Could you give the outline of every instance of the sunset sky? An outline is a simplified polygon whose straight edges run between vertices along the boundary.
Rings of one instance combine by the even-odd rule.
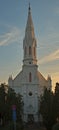
[[[46,79],[49,74],[51,76],[53,89],[54,89],[56,81],[57,82],[59,82],[59,0],[0,0],[0,84],[6,82],[7,84],[8,80],[8,78],[11,74],[13,77],[13,78],[19,73],[22,68],[23,54],[23,41],[25,33],[25,29],[27,21],[28,11],[29,1],[31,5],[31,7],[32,17],[34,25],[36,39],[37,41],[37,50],[38,68],[39,70]]]

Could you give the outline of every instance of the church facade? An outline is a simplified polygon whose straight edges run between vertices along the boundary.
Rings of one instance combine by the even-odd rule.
[[[14,89],[15,89],[16,92],[21,94],[23,98],[24,105],[23,114],[24,112],[23,118],[24,122],[26,122],[30,119],[33,118],[33,119],[36,123],[38,120],[38,105],[41,93],[42,95],[44,91],[44,87],[48,88],[46,89],[51,89],[51,79],[52,78],[48,77],[47,81],[38,70],[37,59],[36,50],[37,44],[35,36],[33,23],[31,13],[31,9],[29,5],[28,16],[25,32],[25,36],[23,42],[23,64],[21,72],[13,79],[12,77],[9,77],[8,81],[8,85]]]

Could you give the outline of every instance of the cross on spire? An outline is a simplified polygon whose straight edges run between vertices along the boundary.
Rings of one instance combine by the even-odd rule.
[[[30,4],[29,2],[29,13],[31,9]]]

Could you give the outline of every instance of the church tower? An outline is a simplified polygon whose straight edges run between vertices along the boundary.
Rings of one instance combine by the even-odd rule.
[[[29,65],[29,64],[33,65],[37,65],[36,52],[36,41],[35,36],[33,23],[31,13],[31,9],[29,4],[28,15],[28,17],[26,27],[25,33],[25,37],[23,41],[23,46],[24,54],[23,65]]]

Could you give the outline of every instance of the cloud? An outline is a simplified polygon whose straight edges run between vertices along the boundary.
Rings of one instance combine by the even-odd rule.
[[[59,49],[50,54],[42,58],[38,61],[39,64],[43,64],[49,62],[54,61],[59,59]]]
[[[57,29],[51,29],[50,31],[48,27],[48,30],[45,31],[45,34],[40,36],[40,34],[37,39],[37,44],[38,44],[37,48],[51,48],[51,46],[58,47],[56,45],[57,43],[59,47],[59,31],[55,30]],[[52,49],[53,49],[53,48],[52,47]]]
[[[14,27],[10,30],[8,30],[10,31],[1,35],[0,36],[0,46],[4,46],[12,43],[15,42],[20,43],[18,42],[22,41],[23,37],[23,32],[17,28],[15,27]]]

